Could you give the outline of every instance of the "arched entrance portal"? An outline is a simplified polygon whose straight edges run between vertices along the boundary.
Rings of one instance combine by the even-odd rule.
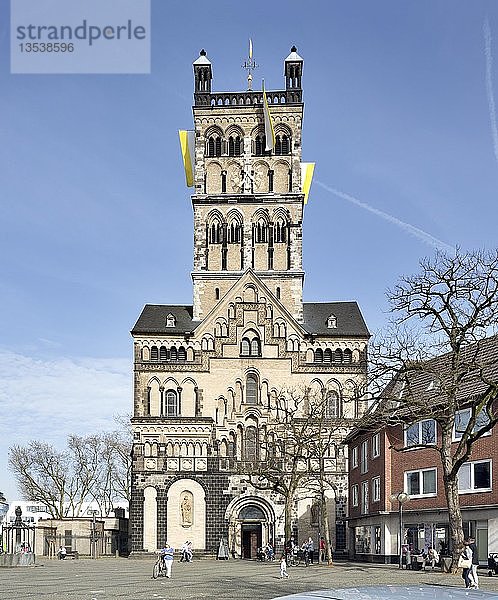
[[[253,497],[235,499],[227,509],[226,515],[229,522],[229,547],[232,555],[247,559],[257,559],[257,549],[263,547],[268,543],[274,544],[275,534],[275,519],[273,509],[264,499]]]

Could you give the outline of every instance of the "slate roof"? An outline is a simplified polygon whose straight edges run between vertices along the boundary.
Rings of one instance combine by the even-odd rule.
[[[191,305],[156,305],[146,304],[143,309],[141,314],[138,319],[131,332],[133,334],[184,334],[192,331],[201,321],[192,321],[193,310]],[[175,327],[166,327],[166,317],[170,314],[174,315],[176,323]]]
[[[356,302],[333,302],[331,303],[303,303],[303,310],[304,321],[301,325],[311,334],[330,337],[369,337],[369,333],[362,315]],[[192,321],[192,305],[156,305],[146,304],[143,310],[132,330],[131,334],[184,334],[192,331],[199,325],[200,321]],[[327,318],[333,314],[337,320],[337,328],[327,328]],[[173,314],[176,320],[176,327],[166,327],[166,319],[169,314]]]
[[[321,336],[338,337],[371,337],[357,303],[355,302],[332,302],[328,303],[306,302],[303,305],[303,313],[304,321],[302,325],[310,334],[317,334]],[[337,328],[327,328],[327,320],[332,315],[336,316],[337,323]]]

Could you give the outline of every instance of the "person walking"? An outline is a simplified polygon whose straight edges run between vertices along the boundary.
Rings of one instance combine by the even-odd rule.
[[[326,549],[326,543],[324,537],[320,537],[319,547],[319,551],[320,555],[319,562],[325,563]]]
[[[479,589],[478,572],[478,567],[479,563],[478,550],[477,546],[475,542],[475,538],[471,537],[469,539],[469,547],[472,552],[472,563],[471,570],[469,576],[472,581],[472,589]]]
[[[462,569],[462,577],[464,580],[466,588],[471,588],[473,585],[473,580],[471,580],[470,576],[472,561],[472,552],[469,540],[464,540],[464,547],[459,560],[459,565]]]
[[[308,546],[309,558],[310,564],[313,564],[314,544],[312,537],[309,537],[308,542]]]
[[[287,572],[287,565],[285,555],[283,553],[280,562],[280,578],[288,578],[289,576]]]
[[[161,557],[166,570],[166,577],[169,578],[171,577],[172,566],[174,554],[174,548],[170,546],[167,541],[165,545],[161,550]]]

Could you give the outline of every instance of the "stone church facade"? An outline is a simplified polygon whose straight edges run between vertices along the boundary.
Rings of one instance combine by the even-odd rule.
[[[274,491],[255,489],[249,481],[250,470],[265,459],[264,432],[275,417],[275,402],[291,390],[313,390],[327,399],[327,424],[334,442],[327,448],[322,465],[332,483],[326,495],[332,540],[338,550],[345,547],[347,476],[346,458],[340,443],[361,413],[359,394],[366,377],[367,328],[356,302],[303,302],[302,229],[304,205],[301,177],[302,79],[303,61],[294,47],[284,62],[285,90],[266,91],[275,131],[275,149],[266,152],[262,91],[212,92],[212,66],[204,50],[193,64],[195,84],[193,113],[195,132],[195,168],[192,201],[194,220],[193,305],[146,305],[132,331],[134,342],[134,383],[132,496],[130,507],[132,552],[154,551],[167,541],[177,548],[189,539],[197,551],[216,552],[221,539],[226,539],[232,555],[253,559],[256,548],[270,542],[279,545],[284,543],[284,498]],[[313,495],[299,488],[292,502],[292,530],[299,540],[319,534]]]

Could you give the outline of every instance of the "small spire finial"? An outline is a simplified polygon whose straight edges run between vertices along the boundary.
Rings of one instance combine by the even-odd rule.
[[[200,52],[200,56],[206,56],[206,52],[205,49],[201,49]]]
[[[253,58],[253,48],[252,39],[249,39],[249,53],[248,58],[241,67],[248,71],[247,79],[248,85],[248,90],[252,90],[252,71],[259,66],[256,63]]]
[[[297,48],[294,44],[291,49],[291,52],[297,52]]]

